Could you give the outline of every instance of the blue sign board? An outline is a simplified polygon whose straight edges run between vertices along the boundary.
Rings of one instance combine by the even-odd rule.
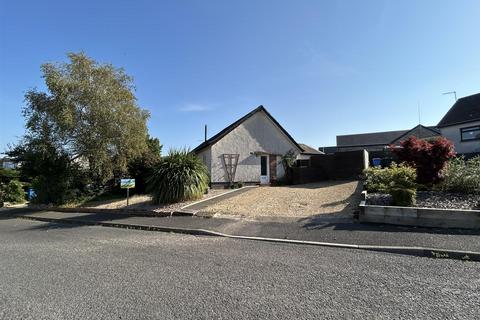
[[[372,162],[373,166],[378,167],[380,167],[382,162],[382,159],[380,158],[372,158]]]

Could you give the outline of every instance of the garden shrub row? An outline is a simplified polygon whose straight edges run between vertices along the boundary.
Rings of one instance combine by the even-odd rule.
[[[375,167],[371,167],[365,170],[366,179],[365,184],[366,190],[370,192],[378,192],[387,193],[392,196],[394,205],[405,206],[413,206],[416,202],[416,193],[417,187],[416,180],[417,176],[414,168],[404,164],[391,163],[390,167],[385,168]]]
[[[441,174],[442,178],[442,182],[439,184],[438,189],[448,192],[471,193],[480,193],[480,156],[467,160],[462,157],[456,158],[449,161]]]
[[[394,205],[405,206],[411,206],[415,205],[416,193],[417,188],[421,187],[425,189],[429,189],[428,185],[424,185],[418,184],[417,176],[415,168],[405,163],[400,164],[392,163],[390,167],[383,168],[377,167],[372,167],[365,170],[365,189],[369,192],[373,192],[386,193],[392,196]],[[433,185],[429,190],[436,190],[445,192],[468,193],[480,194],[480,156],[467,160],[462,157],[454,158],[448,161],[440,173],[437,184]]]

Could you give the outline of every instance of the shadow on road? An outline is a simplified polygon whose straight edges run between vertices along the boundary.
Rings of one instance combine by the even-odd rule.
[[[117,222],[120,223],[124,220],[135,216],[132,215],[113,213],[91,213],[71,214],[64,212],[53,212],[42,210],[27,209],[19,209],[4,211],[0,212],[0,221],[5,220],[21,218],[28,219],[29,216],[35,216],[35,220],[42,221],[42,217],[38,218],[38,213],[49,213],[53,215],[53,218],[61,218],[63,221],[50,221],[46,218],[43,225],[33,226],[26,230],[38,230],[61,229],[61,228],[68,229],[85,226],[86,225],[95,225],[96,222],[105,222],[105,221],[113,223]]]

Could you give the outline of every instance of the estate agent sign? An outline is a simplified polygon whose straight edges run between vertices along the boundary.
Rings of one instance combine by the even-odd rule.
[[[120,187],[125,189],[134,188],[135,186],[135,179],[121,179],[120,182]]]
[[[131,188],[135,188],[135,179],[121,179],[120,182],[120,187],[123,189],[127,189],[127,208],[129,204],[129,189]]]

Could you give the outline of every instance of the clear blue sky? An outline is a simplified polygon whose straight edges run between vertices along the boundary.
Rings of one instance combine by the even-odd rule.
[[[25,90],[33,87],[44,88],[39,68],[43,62],[65,60],[65,52],[82,50],[98,61],[111,63],[124,68],[135,80],[139,105],[151,111],[149,130],[167,147],[193,147],[203,139],[203,124],[208,124],[210,136],[262,103],[292,135],[298,141],[316,147],[335,144],[335,135],[384,130],[409,129],[418,123],[417,105],[420,104],[422,124],[435,125],[453,103],[453,97],[441,94],[455,89],[460,97],[480,92],[480,1],[224,1],[194,0],[150,1],[22,1],[0,0],[0,152],[9,143],[14,142],[23,134],[23,119],[20,114]]]

